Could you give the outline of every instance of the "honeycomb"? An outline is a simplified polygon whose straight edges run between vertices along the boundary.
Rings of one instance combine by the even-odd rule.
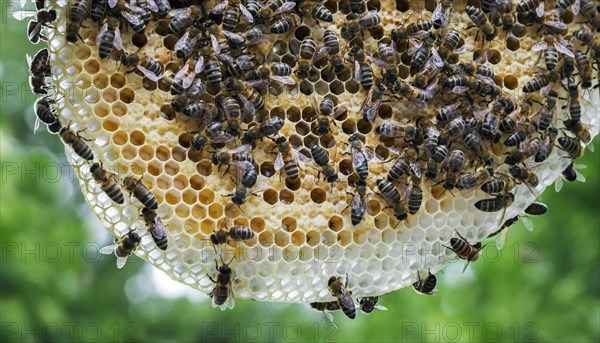
[[[140,213],[143,205],[126,191],[123,204],[114,203],[91,176],[90,162],[82,159],[66,144],[65,152],[76,173],[86,201],[110,233],[119,238],[133,228],[142,236],[141,243],[135,254],[178,281],[208,294],[214,289],[215,261],[220,253],[233,270],[233,292],[236,299],[298,303],[335,300],[328,288],[329,277],[348,275],[348,289],[354,297],[377,296],[411,285],[429,271],[435,274],[457,255],[445,247],[458,233],[472,243],[483,241],[500,227],[504,220],[517,216],[554,182],[571,161],[559,147],[541,165],[529,159],[524,163],[540,178],[535,189],[519,183],[514,189],[515,201],[503,211],[483,212],[474,207],[477,201],[493,197],[480,190],[439,192],[439,180],[423,180],[423,200],[419,212],[399,222],[377,189],[376,180],[385,178],[396,157],[408,143],[402,138],[387,138],[376,133],[377,126],[390,119],[411,125],[421,117],[433,118],[450,97],[458,97],[445,88],[422,108],[403,97],[386,96],[373,123],[363,119],[361,108],[368,93],[354,77],[351,61],[338,77],[325,61],[316,62],[307,79],[294,78],[295,85],[272,84],[260,91],[266,105],[241,124],[243,131],[279,116],[285,123],[277,135],[286,137],[296,152],[310,158],[310,148],[316,144],[325,147],[340,178],[331,184],[323,180],[319,167],[312,161],[300,162],[300,178],[292,182],[274,168],[276,145],[269,137],[257,140],[250,151],[256,163],[260,191],[239,206],[233,205],[230,195],[236,188],[236,167],[218,168],[211,160],[214,149],[222,152],[240,145],[239,139],[198,152],[189,149],[199,122],[171,109],[170,79],[188,63],[175,56],[174,47],[182,34],[169,34],[166,30],[171,17],[149,21],[143,36],[130,29],[120,29],[125,52],[149,56],[163,65],[164,77],[154,81],[119,62],[119,52],[113,49],[111,57],[100,59],[96,38],[101,23],[86,18],[79,32],[81,39],[74,44],[66,41],[68,4],[52,0],[46,7],[57,11],[57,18],[45,32],[50,55],[52,91],[60,123],[81,134],[105,169],[122,181],[127,176],[139,177],[158,202],[157,213],[167,229],[168,249],[157,248]],[[467,62],[487,53],[487,65],[495,71],[494,83],[512,98],[524,98],[521,89],[535,74],[539,53],[531,50],[539,38],[536,26],[528,27],[526,34],[518,39],[499,30],[497,38],[482,45],[480,31],[472,26],[463,1],[454,1],[449,27],[461,30],[461,44],[474,46],[473,51],[455,55],[451,63]],[[248,48],[246,52],[264,60],[271,51],[272,62],[283,62],[295,68],[297,62],[292,48],[309,35],[321,42],[325,29],[337,33],[345,57],[350,50],[349,42],[341,39],[340,30],[351,10],[347,1],[327,1],[325,5],[333,14],[333,22],[317,21],[307,14],[289,34],[266,34],[261,43]],[[375,1],[366,2],[367,9],[378,11],[382,22],[351,41],[375,57],[379,43],[390,44],[390,30],[420,19],[430,19],[437,4],[433,1],[411,2]],[[356,179],[347,142],[355,133],[381,157],[370,162],[367,183],[367,210],[361,223],[352,226],[350,208]],[[319,114],[318,104],[326,97],[348,109],[336,118],[328,133],[320,137],[315,131]],[[597,91],[583,93],[581,121],[588,127],[593,138],[598,132],[600,99]],[[216,230],[235,226],[249,226],[255,237],[241,243],[232,240],[215,250],[209,238]],[[400,79],[411,80],[409,44],[398,44]],[[228,93],[205,82],[207,89],[199,98],[207,104],[216,104]],[[569,27],[562,33],[568,38],[583,20],[568,10],[560,17]],[[491,146],[497,166],[496,172],[508,174],[508,167],[501,162],[506,151],[499,143]],[[461,176],[481,166],[459,141],[451,148],[464,150],[468,160]],[[560,108],[558,104],[557,129],[569,115]],[[237,30],[242,33],[251,26],[242,18]],[[487,106],[489,101],[478,99],[472,111]],[[567,94],[558,83],[553,89],[563,97]],[[171,1],[173,7],[182,7],[186,1]],[[381,70],[374,66],[375,79],[382,78]],[[528,96],[543,103],[537,92]],[[210,0],[205,5],[209,10],[215,4]],[[542,107],[535,102],[533,114]]]

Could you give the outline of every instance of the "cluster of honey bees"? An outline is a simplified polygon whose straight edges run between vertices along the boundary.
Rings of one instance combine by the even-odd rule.
[[[348,190],[351,225],[361,224],[368,209],[368,197],[379,197],[398,225],[421,212],[424,196],[440,197],[479,189],[489,196],[476,202],[474,207],[483,212],[504,212],[515,200],[515,185],[524,184],[534,193],[539,181],[533,166],[546,162],[557,144],[566,159],[578,160],[592,136],[581,120],[581,92],[593,92],[598,86],[600,63],[600,15],[597,2],[589,0],[538,1],[486,0],[468,2],[465,9],[472,26],[461,32],[452,22],[457,14],[453,0],[435,1],[431,14],[420,18],[410,15],[392,28],[378,10],[387,5],[404,12],[412,5],[407,1],[373,3],[362,0],[341,1],[345,6],[310,0],[227,0],[223,1],[181,0],[74,0],[67,3],[65,36],[68,44],[87,44],[79,34],[83,26],[98,27],[95,39],[99,59],[116,62],[129,73],[137,73],[170,98],[169,111],[196,127],[185,146],[190,154],[205,155],[225,178],[233,178],[235,185],[228,207],[242,211],[248,199],[262,191],[258,182],[261,176],[254,152],[259,145],[273,151],[273,169],[290,184],[300,183],[309,168],[317,172],[317,179]],[[48,49],[41,49],[29,62],[31,92],[41,96],[34,104],[38,127],[40,121],[87,163],[94,181],[116,205],[124,202],[123,188],[139,202],[141,215],[158,249],[168,250],[168,232],[156,211],[160,204],[141,178],[129,176],[122,179],[104,168],[85,137],[60,120],[57,110]],[[493,57],[492,42],[509,44],[527,35],[537,37],[531,51],[539,51],[540,59],[533,76],[520,88],[521,98],[508,90],[490,61]],[[311,87],[319,69],[334,79],[355,80],[364,99],[355,113],[364,126],[373,127],[372,138],[384,144],[394,156],[381,157],[367,141],[365,132],[349,133],[341,145],[335,145],[344,135],[330,139],[339,130],[337,122],[352,111],[352,104],[339,101],[335,94],[317,95]],[[310,130],[315,138],[306,146],[294,146],[284,132],[286,118],[263,115],[270,99],[292,89],[311,97],[315,112]],[[326,284],[335,301],[310,303],[313,309],[328,312],[341,309],[348,318],[355,318],[357,308],[366,314],[381,308],[377,296],[353,298],[345,278],[333,275]],[[233,307],[233,270],[220,253],[220,262],[215,258],[216,277],[207,275],[216,285],[210,294],[214,306]],[[34,16],[27,28],[28,37],[33,44],[47,39],[43,34],[60,17],[55,9],[46,9],[45,0],[35,0],[37,12],[19,12],[20,17]],[[231,242],[246,242],[256,237],[250,226],[223,226],[209,237],[215,251]],[[117,266],[122,269],[128,256],[139,247],[142,238],[133,229],[100,252],[117,254]],[[481,242],[471,243],[457,232],[446,247],[468,263],[476,261],[483,246]],[[150,26],[161,36],[171,37],[169,62],[144,50]],[[437,278],[430,271],[412,285],[421,294],[434,294]],[[293,59],[273,61],[278,52],[272,37],[288,42]],[[402,103],[410,112],[381,116],[380,109],[386,103]],[[340,151],[351,156],[351,173],[341,173],[335,162]],[[531,216],[546,213],[544,204],[533,203],[525,212]],[[297,28],[307,21],[320,28],[299,37]],[[579,176],[572,163],[563,172],[564,180],[573,181]],[[577,30],[569,34],[563,16],[576,16]],[[488,237],[504,232],[520,218],[513,216]],[[374,178],[370,169],[375,163],[385,171]],[[124,38],[130,36],[137,52],[132,52]],[[475,35],[473,47],[465,42],[466,34]],[[174,60],[180,69],[166,68]]]

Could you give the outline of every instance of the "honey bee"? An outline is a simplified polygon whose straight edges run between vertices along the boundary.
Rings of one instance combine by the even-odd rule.
[[[163,69],[161,64],[157,61],[147,56],[141,56],[137,54],[129,54],[125,53],[121,55],[120,60],[123,65],[127,67],[134,67],[141,72],[146,77],[150,80],[156,82],[163,76]]]
[[[375,63],[380,70],[383,78],[383,84],[388,85],[393,85],[393,83],[397,81],[398,77],[398,70],[397,66],[398,62],[398,58],[396,50],[395,42],[392,41],[391,45],[383,43],[379,43],[378,48],[379,59],[372,56],[365,56],[369,61]]]
[[[245,6],[248,11],[254,17],[252,18],[258,19],[258,13],[262,5],[260,4],[258,0],[246,0],[245,2]]]
[[[419,271],[417,271],[418,282],[413,283],[413,287],[418,294],[435,295],[435,287],[437,283],[437,277],[428,270],[428,274],[425,278],[421,279]]]
[[[347,290],[348,282],[348,276],[346,275],[345,283],[342,278],[333,276],[328,280],[328,288],[331,293],[331,295],[336,297],[341,309],[348,318],[354,319],[356,315],[356,307],[353,299],[352,298],[351,293]]]
[[[555,189],[557,193],[562,189],[563,183],[563,179],[569,182],[579,181],[584,183],[586,180],[585,176],[580,172],[577,171],[588,167],[582,164],[574,164],[572,161],[562,172],[560,177],[556,179],[555,184]]]
[[[264,100],[260,94],[253,88],[248,86],[243,82],[230,77],[226,83],[226,88],[235,95],[239,98],[243,105],[243,112],[248,114],[254,116],[256,110],[261,110],[264,106]]]
[[[363,13],[359,15],[352,14],[348,16],[351,20],[346,21],[340,32],[343,39],[348,41],[353,39],[359,31],[362,35],[362,31],[366,29],[370,29],[380,24],[381,22],[381,18],[376,10],[372,10]]]
[[[81,39],[79,34],[79,30],[81,26],[84,19],[88,16],[89,12],[89,4],[88,0],[74,0],[70,5],[68,12],[66,31],[66,39],[68,42],[75,43],[79,37]]]
[[[479,9],[473,6],[466,6],[466,11],[474,25],[480,29],[484,36],[484,41],[489,41],[493,40],[496,36],[496,29],[491,23],[488,19],[486,15]]]
[[[466,126],[465,122],[462,116],[458,116],[447,123],[442,131],[441,130],[440,136],[443,141],[453,141],[462,135],[465,130]]]
[[[190,63],[186,63],[178,72],[173,75],[170,90],[171,95],[177,95],[182,93],[191,86],[194,81],[196,77],[196,73],[194,70],[190,71]],[[182,105],[178,107],[183,107]],[[189,101],[186,102],[189,103]]]
[[[107,0],[92,0],[90,6],[90,16],[94,21],[98,21],[102,19],[104,17],[106,10],[108,2]]]
[[[546,160],[550,155],[554,147],[554,145],[559,131],[552,127],[547,130],[547,131],[543,138],[545,138],[539,150],[534,159],[535,162],[540,163]]]
[[[214,111],[216,110],[216,106],[212,103],[207,103],[203,101],[193,102],[189,104],[183,109],[182,113],[186,116],[193,119],[199,119],[200,121],[199,127],[202,128],[206,127],[210,122],[214,116]]]
[[[556,70],[547,73],[534,75],[534,77],[523,86],[522,91],[525,93],[530,93],[535,92],[539,90],[541,96],[546,97],[553,86],[555,82],[559,82],[562,78],[560,72]]]
[[[275,142],[279,151],[274,163],[274,167],[275,171],[279,171],[282,168],[284,168],[287,178],[292,181],[297,180],[299,175],[298,158],[303,162],[306,163],[310,160],[302,154],[298,154],[292,149],[290,144],[284,136],[283,136],[276,139],[275,138]]]
[[[536,174],[532,172],[525,168],[520,167],[515,165],[509,166],[509,171],[511,175],[514,179],[517,184],[523,183],[528,187],[532,194],[537,195],[534,190],[539,184],[539,179]]]
[[[600,31],[600,14],[596,6],[593,1],[587,0],[580,0],[580,9],[579,14],[583,15],[590,24],[596,31]]]
[[[241,168],[236,168],[236,187],[234,193],[223,195],[226,197],[230,197],[233,204],[239,207],[244,204],[250,195],[258,196],[258,194],[266,189],[266,185],[264,184],[260,187],[253,189],[256,184],[258,179],[258,175],[254,168],[252,168],[245,170]]]
[[[315,20],[319,20],[325,22],[333,22],[333,15],[329,9],[323,5],[325,1],[321,0],[304,0],[302,1],[298,1],[299,3],[298,7],[301,13],[306,14],[310,13]]]
[[[381,195],[394,211],[394,216],[399,222],[407,219],[408,215],[408,206],[406,202],[407,197],[410,192],[411,187],[407,187],[402,196],[399,190],[390,182],[386,180],[382,179],[377,179],[376,184],[378,188],[381,193]]]
[[[505,174],[501,174],[486,182],[481,186],[481,190],[488,194],[495,195],[500,195],[503,193],[510,193],[515,186],[514,179]]]
[[[220,229],[212,234],[211,233],[210,239],[214,246],[227,243],[229,239],[236,241],[244,241],[252,239],[254,237],[254,233],[249,227],[243,226],[234,226],[230,228],[225,227],[225,229]]]
[[[372,148],[364,146],[360,138],[357,134],[352,134],[348,140],[348,144],[351,148],[352,164],[354,170],[361,180],[365,180],[368,176],[368,165],[369,161],[373,159],[375,155],[375,153]]]
[[[464,175],[459,178],[456,184],[456,188],[460,190],[470,190],[475,188],[482,184],[494,176],[494,172],[493,168],[489,167],[479,167],[476,171],[472,173],[468,173]]]
[[[392,41],[398,43],[402,40],[405,40],[411,38],[421,38],[429,35],[429,30],[434,26],[434,22],[429,20],[419,20],[407,25],[402,25],[401,27],[393,29],[390,34]]]
[[[234,279],[232,273],[233,272],[229,265],[233,259],[230,262],[226,264],[222,261],[223,265],[219,266],[217,261],[215,258],[215,265],[218,274],[216,280],[207,274],[207,275],[212,282],[216,284],[212,291],[208,294],[212,299],[212,304],[213,308],[219,306],[223,311],[227,308],[231,309],[235,306],[234,297],[232,286],[232,283]]]
[[[144,207],[150,209],[154,210],[158,208],[158,204],[156,199],[152,193],[143,183],[141,178],[137,179],[132,176],[128,176],[124,178],[123,183],[124,187],[137,199],[141,202]]]
[[[519,148],[511,153],[507,156],[504,162],[509,165],[515,165],[527,159],[536,155],[539,151],[541,147],[542,143],[539,138],[534,138],[524,141],[526,142],[521,143]]]
[[[85,143],[86,139],[85,139],[79,135],[79,132],[73,132],[70,128],[66,127],[62,127],[59,132],[59,135],[65,144],[70,146],[76,154],[85,160],[90,161],[94,159],[94,155],[90,147]]]
[[[289,32],[293,30],[298,24],[300,20],[297,15],[293,14],[282,16],[282,18],[276,21],[271,27],[270,32],[274,34],[284,34]]]
[[[36,11],[17,11],[13,12],[13,17],[18,20],[23,20],[28,17],[35,17],[35,19],[30,20],[27,27],[27,33],[29,41],[34,44],[38,43],[40,39],[45,40],[46,42],[47,38],[41,34],[41,30],[46,27],[51,27],[49,24],[57,19],[57,14],[55,10],[45,10],[43,1],[41,4],[36,2]]]
[[[466,52],[472,48],[471,46],[464,44],[459,48],[457,48],[460,41],[460,35],[458,31],[452,29],[447,32],[442,41],[438,49],[438,53],[441,59],[445,61],[451,56]]]
[[[355,193],[347,193],[352,195],[352,200],[348,207],[351,207],[351,220],[353,225],[358,225],[362,220],[367,209],[366,193],[367,187],[365,180],[357,179],[354,185],[355,189]]]
[[[206,92],[206,87],[200,78],[195,78],[189,88],[182,93],[173,98],[171,105],[172,109],[176,112],[182,112],[184,108],[192,102],[198,99],[198,97]]]
[[[556,3],[555,7],[557,8],[561,8],[563,10],[567,10],[570,6],[573,13],[574,14],[578,14],[580,10],[580,6],[581,4],[580,0],[558,0]]]
[[[332,99],[328,97],[324,97],[319,106],[319,110],[320,114],[317,118],[317,125],[314,131],[320,136],[327,135],[330,131],[330,126],[332,122],[335,126],[335,120],[338,116],[347,111],[346,104],[341,104],[335,107]]]
[[[581,146],[581,142],[579,138],[575,138],[566,136],[558,137],[558,142],[561,147],[569,156],[573,160],[574,160],[582,156],[584,152],[583,148]]]
[[[324,178],[327,182],[331,183],[332,187],[334,182],[339,178],[337,172],[333,166],[329,164],[330,161],[329,156],[327,151],[321,147],[317,145],[313,145],[311,148],[311,155],[316,164],[320,167],[319,173],[317,178],[320,179],[320,174],[323,173]]]
[[[587,89],[592,87],[592,70],[591,63],[589,59],[584,52],[577,52],[575,55],[576,66],[579,72],[581,79],[581,88]]]
[[[558,94],[554,91],[550,91],[542,108],[539,112],[539,117],[537,123],[537,128],[540,130],[546,130],[553,124],[556,112],[556,106],[558,98]]]
[[[170,34],[176,34],[188,28],[195,20],[203,17],[205,10],[201,7],[197,5],[193,5],[188,7],[182,8],[173,9],[169,11],[169,14],[172,18],[168,26],[168,30]]]
[[[96,39],[96,43],[99,47],[99,58],[105,58],[109,56],[114,48],[120,51],[124,50],[121,37],[119,29],[119,19],[112,16],[107,16],[104,24],[98,33]]]
[[[227,165],[226,173],[229,169],[231,164],[233,164],[237,167],[243,170],[254,169],[254,158],[248,152],[252,150],[252,146],[248,144],[245,144],[227,151],[225,152],[214,152],[211,159],[214,165],[218,165],[220,170],[221,165]]]
[[[582,124],[580,120],[568,119],[563,122],[565,128],[575,135],[579,140],[587,144],[591,142],[591,135],[588,129]],[[593,145],[589,145],[590,147]]]
[[[272,81],[285,85],[295,85],[295,80],[291,77],[292,69],[288,64],[281,62],[272,62],[273,52],[267,58],[264,63],[254,70],[250,72],[250,77],[256,79],[247,81],[247,84],[253,87],[262,88],[266,87]]]
[[[444,67],[444,62],[434,46],[435,41],[435,37],[432,33],[428,33],[420,42],[416,43],[408,49],[407,54],[412,57],[410,64],[410,72],[412,76],[420,72],[422,72],[427,62],[431,61],[435,67],[440,68]]]
[[[491,95],[495,97],[501,93],[500,88],[494,84],[489,82],[483,81],[473,76],[464,74],[460,75],[453,75],[449,77],[445,80],[444,85],[449,88],[452,88],[453,93],[459,94],[464,92],[470,89],[484,96]]]
[[[563,40],[561,35],[557,36],[549,32],[545,32],[542,40],[533,45],[532,51],[543,51],[546,67],[549,71],[553,70],[556,66],[558,62],[559,57],[558,52],[559,52],[572,58],[576,57],[571,50],[561,43]]]
[[[138,247],[141,241],[141,237],[133,230],[131,230],[121,237],[113,244],[104,247],[99,250],[100,253],[106,255],[114,253],[117,257],[117,268],[121,269],[125,264],[128,258]]]
[[[116,175],[108,172],[104,169],[101,162],[96,162],[90,167],[90,171],[94,180],[99,183],[102,191],[113,201],[118,204],[124,204],[124,197],[122,192],[118,184]]]
[[[296,2],[289,1],[285,0],[267,0],[258,11],[258,17],[262,23],[267,23],[271,20],[278,15],[290,12],[295,8]]]
[[[242,138],[242,144],[251,144],[255,142],[255,141],[264,137],[271,137],[277,134],[285,124],[283,119],[279,117],[275,116],[264,121],[245,132]]]
[[[58,117],[54,105],[56,101],[47,95],[46,97],[36,99],[33,107],[36,114],[36,118],[35,131],[39,126],[40,121],[45,124],[50,125],[58,121]]]
[[[168,237],[163,223],[161,219],[155,211],[155,210],[145,207],[144,207],[141,212],[145,223],[151,235],[153,240],[159,249],[166,250],[168,246]]]
[[[433,82],[424,90],[420,89],[409,84],[399,80],[394,85],[392,88],[392,92],[401,96],[406,97],[410,101],[417,106],[421,108],[427,107],[427,102],[431,100],[438,88],[438,82]]]
[[[417,162],[419,154],[418,148],[413,145],[409,145],[409,146],[403,149],[400,155],[389,170],[387,176],[387,180],[391,182],[400,182],[412,173],[413,174],[420,176],[421,173],[420,168]]]
[[[29,69],[30,73],[29,78],[29,82],[32,93],[38,95],[47,95],[51,85],[46,82],[46,77],[51,75],[49,57],[47,49],[42,49],[36,53],[32,59],[28,54],[27,58],[29,65]]]
[[[297,68],[295,73],[299,78],[304,79],[308,78],[310,72],[313,68],[313,62],[317,56],[318,44],[316,40],[312,36],[308,36],[304,38],[299,46],[295,43],[290,45],[291,51],[296,55],[297,63]]]
[[[463,269],[463,273],[471,262],[475,262],[479,257],[479,252],[486,246],[482,246],[481,241],[474,244],[469,243],[465,238],[460,235],[457,230],[458,238],[451,238],[450,242],[450,246],[444,246],[451,250],[456,254],[458,258],[463,259],[467,261]]]
[[[486,146],[482,137],[477,129],[473,128],[462,138],[466,147],[472,152],[474,156],[482,160],[482,161],[485,166],[489,166],[493,163],[493,159],[489,150]]]
[[[484,199],[480,200],[475,203],[475,207],[481,211],[488,212],[497,212],[501,210],[504,210],[513,203],[514,199],[514,195],[511,193],[500,193],[494,198]]]
[[[219,144],[223,144],[233,140],[235,138],[228,133],[224,132],[222,124],[219,122],[213,122],[206,127],[206,135],[200,134],[198,133],[190,143],[190,147],[192,151],[199,152],[203,150],[207,144],[210,144],[214,149],[214,145]]]
[[[520,13],[524,13],[528,12],[535,11],[538,16],[538,17],[542,17],[544,13],[544,1],[536,0],[522,0],[522,1],[518,3],[516,7],[516,11]]]
[[[253,15],[249,12],[247,8],[242,4],[240,0],[225,0],[214,7],[213,12],[217,14],[224,12],[223,15],[222,28],[226,31],[235,31],[236,28],[240,20],[240,13],[248,23],[253,23],[254,19]]]
[[[374,88],[371,89],[367,95],[361,106],[361,111],[363,114],[363,119],[369,122],[373,122],[377,115],[385,93],[387,91],[387,87],[381,83],[377,82]]]
[[[445,181],[443,185],[444,189],[448,190],[452,190],[455,186],[457,182],[458,174],[461,172],[465,165],[465,158],[464,153],[460,150],[454,150],[449,153],[446,159],[442,163],[442,168],[446,170],[446,177]]]
[[[581,105],[579,99],[579,94],[578,90],[580,85],[574,83],[570,77],[568,80],[568,94],[569,92],[568,101],[568,107],[570,119],[574,121],[579,121],[581,117]]]
[[[377,296],[371,296],[369,297],[365,297],[358,299],[357,299],[360,311],[365,314],[369,314],[373,312],[375,310],[387,311],[387,308],[381,305],[378,305],[379,297]]]

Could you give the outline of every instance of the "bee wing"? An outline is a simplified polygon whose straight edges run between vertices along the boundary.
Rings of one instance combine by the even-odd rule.
[[[434,21],[438,21],[438,19],[442,26],[447,26],[449,21],[450,8],[444,9],[440,1],[436,7],[432,15],[432,20]]]
[[[541,1],[537,8],[536,9],[536,15],[539,17],[543,17],[545,12],[545,8],[544,1]]]
[[[173,9],[169,11],[169,16],[170,16],[177,19],[181,19],[188,16],[190,12],[190,7],[186,8],[183,8]],[[116,1],[118,0],[113,0]],[[112,0],[108,0],[110,1]]]
[[[175,51],[180,50],[184,47],[188,40],[189,36],[189,31],[186,31],[182,37],[175,43],[174,48]]]
[[[41,31],[42,27],[42,26],[41,22],[37,22],[32,20],[29,24],[30,25],[34,23],[35,23],[35,25],[34,29],[30,32],[28,36],[29,40],[33,42],[34,44],[38,42],[39,37],[37,37]]]
[[[533,231],[534,227],[533,228],[533,223],[530,218],[526,217],[527,216],[523,216],[520,218],[525,228],[529,231]]]
[[[407,53],[410,57],[411,56],[422,46],[422,42],[411,39],[410,42],[411,45],[407,51]]]
[[[248,23],[253,23],[254,21],[254,19],[252,15],[243,4],[239,3],[239,8],[242,14]]]
[[[210,34],[211,44],[212,47],[214,51],[218,54],[221,52],[221,47],[217,38],[212,34]]]
[[[196,74],[202,73],[202,72],[204,69],[205,64],[204,63],[204,57],[201,55],[200,55],[197,62],[196,62],[194,70]]]
[[[232,289],[229,289],[229,294],[227,299],[225,303],[227,309],[233,309],[235,305],[235,300],[234,296],[233,291]],[[223,311],[223,308],[222,309]]]
[[[252,150],[252,146],[249,144],[245,144],[240,146],[239,146],[232,149],[227,152],[231,154],[246,152]]]
[[[388,310],[385,306],[379,305],[375,305],[374,308],[375,309],[382,311],[386,311]]]
[[[552,88],[553,88],[554,84],[552,81],[551,83],[544,87],[540,89],[540,94],[543,98],[547,97]]]
[[[279,152],[274,162],[274,170],[277,171],[281,169],[284,165],[284,163],[283,156],[281,152]]]
[[[121,11],[122,16],[132,25],[139,25],[142,21],[139,16],[137,16],[126,11]]]
[[[432,47],[431,50],[432,55],[431,56],[432,63],[437,67],[440,68],[444,67],[444,62],[435,48]]]
[[[224,0],[226,1],[223,1],[214,6],[212,13],[217,14],[221,13],[224,11],[228,4],[228,1]]]
[[[353,168],[356,169],[360,167],[365,161],[366,159],[363,153],[358,149],[352,148],[351,151]]]
[[[541,41],[536,43],[532,46],[532,51],[539,51],[546,50],[547,48],[547,43],[545,41]]]
[[[222,143],[226,143],[234,139],[235,138],[231,135],[227,133],[221,133],[220,135],[212,139],[211,140],[212,143],[216,143],[218,144]]]
[[[367,59],[371,62],[378,66],[380,69],[388,66],[388,63],[387,63],[380,59],[372,56],[367,56]]]
[[[244,38],[244,37],[239,34],[228,31],[222,30],[223,34],[229,39],[230,39],[234,42],[240,44],[238,43],[243,43],[245,39]],[[240,6],[242,6],[241,4]]]
[[[157,5],[154,1],[155,0],[146,0],[148,7],[151,10],[149,11],[155,12],[155,13],[159,11],[159,9]]]
[[[577,175],[576,180],[580,182],[586,182],[586,180],[585,176],[581,173],[577,173]]]
[[[467,86],[457,86],[453,88],[452,92],[456,94],[459,94],[465,92],[469,89]]]
[[[269,84],[269,80],[265,79],[255,79],[257,80],[253,80],[245,81],[246,85],[250,86],[256,89],[262,89],[266,88]]]
[[[592,153],[595,152],[595,147],[593,143],[594,142],[589,142],[591,143],[588,143],[587,147]]]
[[[412,171],[417,178],[421,178],[421,170],[418,164],[413,162],[411,162],[410,165]]]
[[[183,77],[187,72],[189,68],[189,64],[186,63],[179,71],[175,74],[174,79],[179,79]]]
[[[572,58],[576,57],[575,56],[572,51],[563,45],[557,42],[554,45],[557,50],[563,54],[564,54]]]
[[[322,311],[326,318],[335,328],[337,331],[337,326],[334,322],[334,320],[333,316],[330,312],[326,311]]]
[[[192,72],[185,76],[185,77],[183,80],[182,85],[184,89],[186,89],[190,87],[195,77],[196,76],[194,72]]]
[[[310,163],[312,159],[308,156],[301,152],[299,152],[297,153],[298,157],[298,160],[303,163]]]
[[[567,25],[564,22],[560,21],[545,21],[544,24],[551,27],[561,30],[567,29]]]
[[[366,210],[366,202],[365,198],[361,196],[358,192],[355,192],[352,198],[352,202],[351,204],[352,208],[358,215],[362,217],[364,214]]]
[[[119,28],[117,27],[115,30],[114,46],[117,50],[122,51],[124,50]]]
[[[118,242],[116,242],[114,243],[103,247],[99,249],[100,254],[102,254],[109,255],[114,253],[117,246],[118,246]]]
[[[338,117],[342,114],[348,110],[349,102],[339,103],[336,107],[332,116],[334,119]]]
[[[141,71],[143,75],[152,81],[157,82],[159,79],[160,78],[147,69],[139,65],[138,64],[137,69]]]
[[[464,45],[456,49],[454,49],[452,53],[455,54],[460,54],[473,51],[473,46],[466,44],[464,44]]]
[[[256,112],[256,109],[254,105],[244,96],[240,94],[238,94],[238,96],[241,101],[243,105],[242,109],[242,113],[241,118],[243,122],[246,119],[248,115],[254,116]]]
[[[575,0],[571,7],[571,11],[576,15],[580,12],[580,0]]]
[[[199,132],[204,131],[204,130],[210,123],[212,121],[213,115],[212,111],[207,111],[207,114],[203,116],[202,117],[198,127],[198,130]]]
[[[563,182],[563,178],[562,176],[558,178],[557,178],[554,183],[555,188],[554,186],[556,192],[560,192],[561,188],[562,190]]]
[[[500,250],[503,248],[503,247],[506,241],[506,240],[510,227],[507,227],[502,231],[500,235],[496,241],[496,245],[499,251]]]
[[[103,35],[105,34],[108,28],[108,23],[105,23],[101,28],[98,33],[96,37],[96,45],[99,46],[102,40]]]
[[[280,7],[276,10],[274,11],[274,15],[276,15],[288,12],[292,10],[296,5],[296,3],[294,2],[289,1],[287,2],[286,2]]]
[[[38,13],[35,11],[16,11],[12,13],[12,14],[14,18],[20,21],[24,20],[26,18],[35,16]]]
[[[122,269],[125,265],[128,258],[128,256],[122,257],[117,256],[116,264],[118,269]]]
[[[110,8],[114,8],[118,2],[118,0],[108,0],[108,4]]]
[[[355,64],[354,77],[356,81],[360,81],[361,80],[360,63],[357,61],[355,61]]]
[[[292,77],[288,76],[283,76],[273,75],[269,77],[274,81],[287,85],[295,85],[296,82],[295,81]]]

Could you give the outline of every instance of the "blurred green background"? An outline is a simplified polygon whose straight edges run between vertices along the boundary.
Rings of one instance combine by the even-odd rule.
[[[98,256],[97,249],[111,240],[85,203],[67,165],[60,140],[43,129],[33,136],[34,115],[31,105],[35,99],[28,89],[25,53],[32,54],[42,46],[33,47],[26,40],[24,23],[15,23],[7,12],[13,11],[9,2],[3,2],[0,37],[2,96],[0,119],[0,160],[2,167],[0,190],[1,261],[0,296],[1,321],[0,342],[34,341],[126,341],[130,342],[221,341],[226,342],[259,341],[306,342],[310,341],[347,342],[374,341],[388,342],[431,341],[538,341],[553,342],[600,341],[600,257],[599,222],[600,186],[598,153],[589,153],[579,162],[589,165],[584,172],[588,183],[566,184],[560,195],[549,189],[541,198],[551,209],[547,215],[534,219],[535,232],[528,232],[519,224],[513,227],[504,250],[498,253],[492,243],[481,260],[471,265],[465,274],[459,274],[463,264],[453,264],[438,276],[438,296],[418,296],[409,288],[384,296],[381,301],[390,310],[349,320],[335,313],[337,329],[329,325],[324,316],[301,305],[272,304],[238,300],[233,311],[213,310],[207,297],[166,280],[164,276],[132,257],[124,269],[116,270],[114,258]]]

